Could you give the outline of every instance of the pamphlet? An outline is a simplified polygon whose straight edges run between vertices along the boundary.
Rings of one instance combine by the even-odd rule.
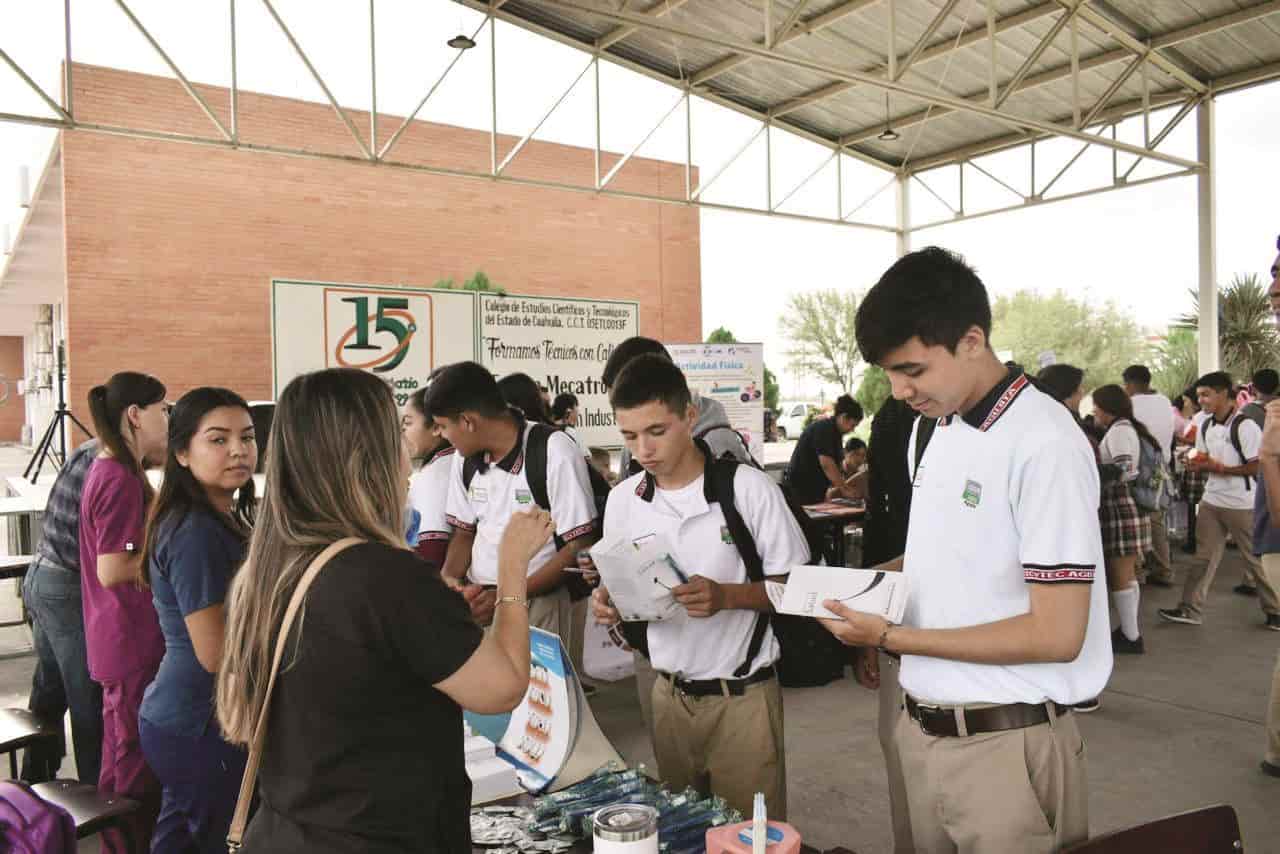
[[[675,618],[685,612],[675,600],[671,590],[689,581],[673,557],[674,550],[666,537],[654,535],[638,540],[625,540],[599,543],[590,549],[590,555],[612,600],[622,619],[629,622],[644,621],[657,622]]]
[[[824,619],[840,619],[821,604],[828,600],[835,600],[854,610],[880,616],[892,623],[900,623],[905,609],[908,590],[907,577],[901,572],[888,572],[869,569],[856,569],[822,566],[798,566],[791,569],[780,604],[774,603],[777,612]]]

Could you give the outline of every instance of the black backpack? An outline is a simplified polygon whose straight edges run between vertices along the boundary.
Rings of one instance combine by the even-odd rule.
[[[525,447],[525,471],[533,503],[550,513],[551,507],[547,486],[548,443],[551,435],[564,430],[551,425],[536,422],[531,424]],[[587,464],[588,475],[597,516],[597,529],[602,528],[607,497],[611,487],[606,479],[594,466]],[[577,573],[566,573],[564,584],[574,601],[588,597],[594,589]],[[465,460],[463,471],[464,489],[469,489],[471,482],[481,466],[481,455],[476,455]],[[566,544],[557,532],[554,536],[554,543],[557,551]]]
[[[769,612],[758,614],[745,661],[733,672],[736,679],[746,676],[763,643],[767,627],[771,625],[781,647],[781,655],[775,666],[781,684],[787,687],[811,687],[823,685],[841,677],[848,657],[845,647],[817,621],[804,617]],[[720,505],[728,530],[746,568],[749,582],[756,583],[765,581],[764,565],[753,536],[736,506],[734,478],[741,461],[728,457],[713,459],[704,443],[698,442],[708,460],[705,475],[713,501]],[[620,627],[629,644],[647,657],[647,622],[623,622]],[[812,554],[813,533],[807,515],[784,491],[788,506],[805,535]]]

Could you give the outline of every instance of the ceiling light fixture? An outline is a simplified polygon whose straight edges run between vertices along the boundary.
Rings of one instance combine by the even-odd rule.
[[[476,47],[476,42],[470,37],[460,33],[460,34],[448,40],[447,45],[452,48],[460,50],[467,50]]]
[[[886,142],[894,142],[900,139],[900,134],[891,127],[890,120],[890,114],[889,95],[886,91],[885,100],[886,104],[885,119],[885,129],[877,137],[878,140]]]

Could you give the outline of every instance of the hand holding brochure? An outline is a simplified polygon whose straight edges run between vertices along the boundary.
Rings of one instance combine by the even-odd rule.
[[[684,610],[674,599],[670,590],[689,581],[672,556],[674,549],[665,537],[654,536],[638,541],[627,540],[598,543],[589,550],[603,583],[624,621],[665,621],[683,614]]]
[[[906,576],[900,572],[885,572],[876,570],[821,566],[798,566],[791,569],[780,605],[774,605],[777,612],[824,619],[840,619],[822,605],[824,601],[833,600],[840,602],[850,609],[880,616],[893,623],[900,623],[905,609],[908,588]]]

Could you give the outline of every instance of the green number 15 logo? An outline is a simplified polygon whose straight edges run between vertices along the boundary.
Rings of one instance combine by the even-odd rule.
[[[334,357],[341,366],[384,372],[392,371],[401,364],[408,354],[410,344],[418,328],[415,318],[408,310],[409,302],[407,298],[377,297],[374,314],[369,313],[369,297],[349,297],[341,301],[353,305],[356,323],[341,336],[335,349]],[[374,335],[387,332],[394,337],[394,346],[388,347],[370,343],[370,325]],[[355,354],[347,355],[348,351],[368,351],[378,354],[368,361],[351,361],[358,358]]]

